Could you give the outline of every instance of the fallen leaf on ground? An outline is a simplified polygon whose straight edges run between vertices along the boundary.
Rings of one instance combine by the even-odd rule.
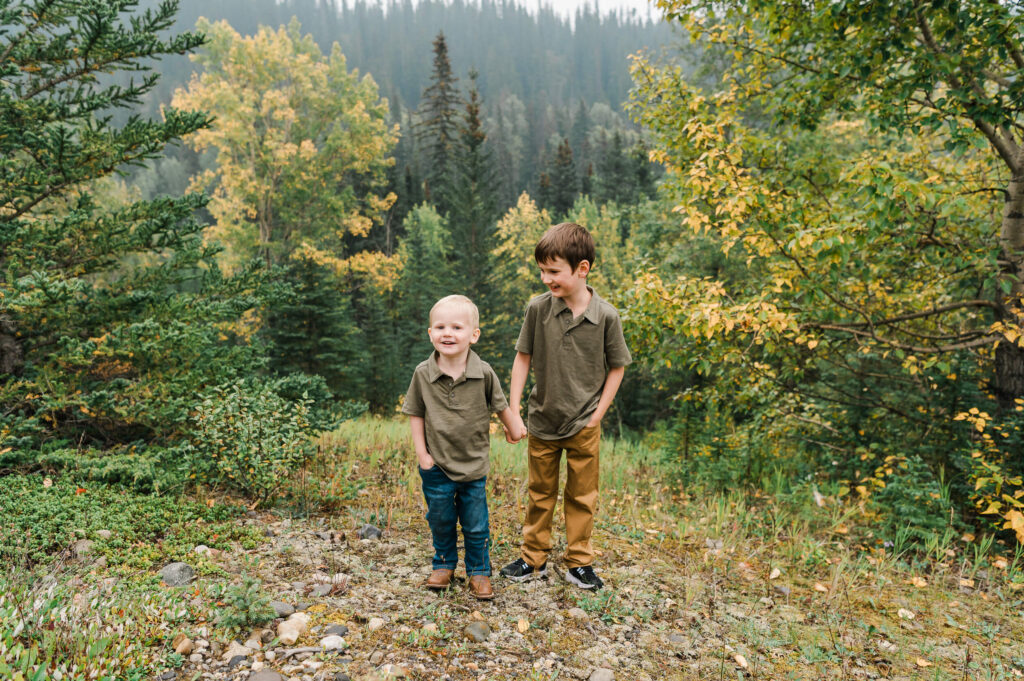
[[[781,570],[778,568],[773,568],[769,576],[769,579],[772,580],[776,579],[781,576]]]
[[[471,614],[471,618],[478,621],[484,621],[485,618],[483,616],[479,611],[473,611]]]
[[[844,534],[844,535],[849,533],[849,529],[845,524],[840,524],[833,529],[834,533],[840,534]]]
[[[1008,566],[1008,561],[1004,558],[998,558],[993,562],[993,566],[998,569],[1005,570]]]
[[[737,654],[733,657],[738,665],[746,670],[748,668],[748,664],[746,658],[741,654]]]
[[[932,666],[932,663],[925,659],[920,657],[915,660],[916,665],[923,668]]]
[[[905,619],[912,620],[917,616],[913,612],[909,610],[904,608],[900,608],[897,613],[900,618]]]
[[[975,586],[975,580],[968,578],[962,578],[959,580],[959,584],[961,587],[972,588]]]
[[[815,591],[827,593],[829,591],[828,587],[818,581],[813,587]]]
[[[925,588],[928,584],[927,580],[922,577],[918,576],[914,576],[910,581],[912,585],[918,588]]]
[[[525,619],[519,619],[517,624],[517,628],[520,633],[526,633],[529,629],[530,623]]]

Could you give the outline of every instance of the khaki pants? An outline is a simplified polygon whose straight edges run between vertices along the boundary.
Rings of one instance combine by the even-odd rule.
[[[564,510],[567,540],[567,547],[564,558],[565,565],[570,568],[592,564],[594,556],[591,539],[598,498],[600,425],[584,429],[572,437],[555,440],[545,440],[530,435],[528,442],[528,486],[529,498],[523,533],[522,557],[530,565],[536,567],[546,563],[552,547],[552,520],[559,487],[559,468],[563,449],[566,455],[567,471],[564,498]]]

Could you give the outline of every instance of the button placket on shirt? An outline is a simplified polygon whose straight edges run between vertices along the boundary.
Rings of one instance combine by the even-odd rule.
[[[563,320],[563,326],[564,330],[562,344],[563,348],[571,348],[572,344],[570,336],[573,328],[573,323],[572,315],[563,313],[561,316]]]

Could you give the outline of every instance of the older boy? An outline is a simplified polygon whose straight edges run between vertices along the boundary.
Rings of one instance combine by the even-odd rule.
[[[549,229],[534,249],[542,281],[550,290],[529,302],[517,344],[510,389],[511,407],[518,420],[509,437],[518,438],[525,434],[520,415],[520,400],[531,365],[536,381],[528,402],[528,502],[520,557],[500,570],[502,575],[517,582],[546,575],[548,557],[552,547],[552,517],[558,493],[560,460],[564,451],[568,468],[563,500],[568,545],[564,557],[568,581],[583,589],[600,589],[604,583],[594,572],[591,539],[598,495],[600,424],[619,387],[631,357],[624,340],[620,319],[615,308],[600,298],[586,282],[597,252],[592,237],[583,226],[564,222]]]
[[[497,411],[506,429],[515,428],[514,414],[507,403],[495,372],[470,349],[480,336],[478,308],[465,296],[452,295],[439,300],[430,311],[428,334],[435,351],[415,369],[403,406],[403,412],[410,415],[411,428],[434,547],[433,570],[426,583],[427,589],[440,590],[450,587],[457,560],[457,524],[461,524],[464,540],[465,566],[472,595],[483,600],[492,599],[489,522],[486,494],[486,477],[489,470],[489,420],[491,411]]]

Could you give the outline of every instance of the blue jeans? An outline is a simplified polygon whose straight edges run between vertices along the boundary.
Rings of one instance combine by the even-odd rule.
[[[457,543],[457,523],[461,525],[464,539],[466,576],[481,575],[491,576],[489,521],[486,493],[486,478],[465,482],[453,481],[436,465],[426,470],[419,468],[427,509],[426,517],[431,530],[434,549],[432,568],[454,570],[458,562]]]

